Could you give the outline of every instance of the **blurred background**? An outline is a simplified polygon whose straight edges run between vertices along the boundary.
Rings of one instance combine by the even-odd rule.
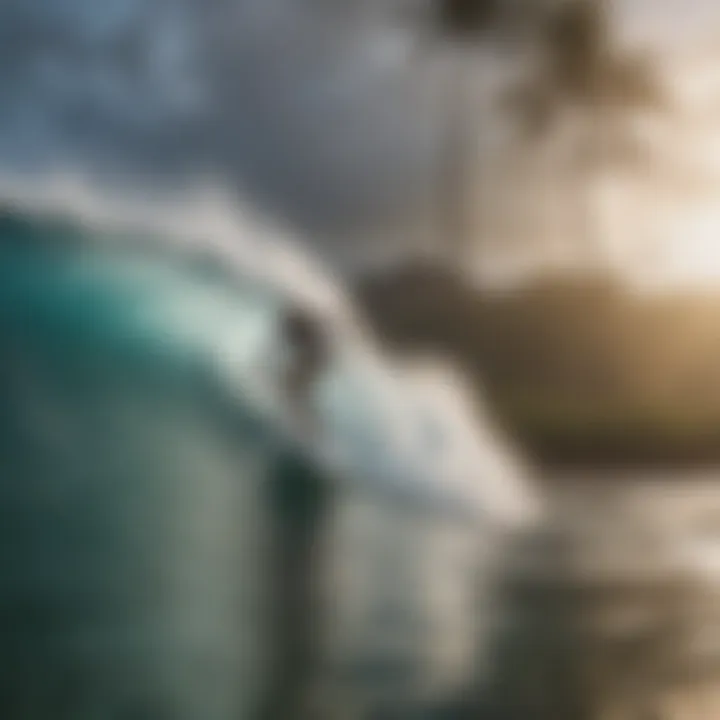
[[[82,0],[46,3],[5,0],[0,7],[3,49],[0,118],[0,157],[5,194],[81,196],[89,187],[106,197],[163,202],[163,209],[209,195],[255,208],[291,231],[349,284],[384,337],[402,348],[429,348],[454,356],[489,392],[499,412],[543,461],[711,462],[716,458],[715,317],[720,270],[715,195],[720,169],[716,107],[720,85],[717,44],[720,13],[710,2],[488,0],[466,4],[480,9],[455,21],[441,0],[375,0],[360,5],[342,0],[208,2],[112,0],[102,8]]]
[[[283,228],[343,286],[390,352],[412,357],[428,353],[448,359],[466,375],[473,400],[489,410],[531,464],[550,507],[548,520],[507,559],[506,609],[514,631],[500,635],[487,717],[612,718],[718,718],[718,585],[720,573],[720,10],[715,0],[154,0],[0,0],[0,199],[10,208],[58,204],[87,209],[105,205],[141,207],[146,214],[194,216],[199,226],[222,225],[229,210]]]

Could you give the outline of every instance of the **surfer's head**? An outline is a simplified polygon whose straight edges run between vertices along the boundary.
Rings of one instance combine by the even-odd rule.
[[[320,321],[308,312],[296,307],[290,307],[285,313],[282,323],[282,333],[290,352],[292,359],[293,368],[304,375],[313,376],[322,370],[328,361],[329,351],[329,344],[327,334]]]
[[[328,334],[320,319],[295,305],[287,308],[281,322],[281,333],[288,355],[288,361],[284,379],[285,391],[291,403],[306,410],[312,388],[324,371],[329,361],[330,351]]]

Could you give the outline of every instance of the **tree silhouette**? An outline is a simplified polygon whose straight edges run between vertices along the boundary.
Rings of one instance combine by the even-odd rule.
[[[439,0],[435,6],[435,17],[441,34],[453,41],[476,41],[479,35],[491,25],[499,10],[499,0]]]
[[[583,117],[581,138],[573,153],[572,182],[578,194],[576,206],[579,234],[590,248],[600,249],[595,237],[599,229],[592,214],[590,182],[603,168],[616,167],[637,170],[647,162],[647,149],[628,130],[627,120],[639,111],[661,112],[667,105],[666,93],[648,57],[620,50],[614,43],[606,0],[562,0],[543,6],[536,18],[535,40],[540,57],[530,78],[512,89],[505,98],[506,106],[521,125],[519,148],[531,149],[546,139],[559,124],[568,109],[576,110]],[[442,162],[442,231],[456,258],[462,261],[472,238],[467,220],[466,193],[470,140],[475,131],[474,120],[467,106],[468,74],[476,72],[461,58],[450,81],[445,105],[446,133]],[[463,47],[479,44],[491,33],[506,38],[514,34],[525,38],[531,11],[530,6],[498,0],[435,0],[433,21],[436,34],[447,44]]]
[[[475,120],[471,109],[467,107],[469,71],[465,58],[456,59],[453,76],[447,86],[449,94],[442,111],[445,115],[446,124],[443,143],[441,149],[440,195],[441,205],[440,209],[441,233],[444,237],[443,247],[451,247],[452,260],[462,263],[469,248],[471,232],[467,222],[466,192],[468,181],[468,152],[472,145],[470,139],[475,131]],[[503,9],[503,0],[434,0],[432,24],[435,34],[441,41],[454,46],[471,47],[480,43],[493,28],[497,28]]]
[[[663,113],[670,106],[667,93],[653,67],[650,57],[619,50],[613,41],[606,0],[565,0],[548,15],[539,35],[540,62],[529,80],[512,89],[507,98],[510,109],[520,121],[522,138],[532,144],[542,142],[556,127],[567,110],[576,110],[582,119],[581,137],[574,149],[571,171],[573,184],[578,195],[575,204],[578,211],[579,235],[593,252],[603,253],[603,237],[597,238],[598,225],[592,211],[591,179],[607,168],[635,171],[647,166],[648,148],[629,132],[628,121],[639,112]]]
[[[526,84],[513,89],[510,97],[516,101],[521,118],[529,130],[545,131],[548,122],[569,105],[593,112],[601,108],[625,113],[640,110],[661,111],[667,107],[667,95],[647,56],[625,52],[619,53],[613,42],[606,0],[565,0],[547,18],[540,30],[539,44],[541,53],[539,69]]]

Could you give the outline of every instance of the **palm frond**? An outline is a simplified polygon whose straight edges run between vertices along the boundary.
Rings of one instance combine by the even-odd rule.
[[[669,100],[667,91],[653,67],[649,57],[634,55],[625,55],[613,59],[606,67],[603,78],[603,94],[606,102],[631,108],[655,110],[668,110]]]
[[[604,71],[607,58],[610,52],[609,23],[603,4],[593,0],[571,0],[564,3],[549,17],[544,41],[548,63],[548,72],[566,95],[581,98],[589,97],[595,93]]]
[[[435,5],[436,20],[441,33],[452,39],[461,40],[475,40],[477,36],[489,27],[498,15],[500,4],[499,0],[436,0]]]

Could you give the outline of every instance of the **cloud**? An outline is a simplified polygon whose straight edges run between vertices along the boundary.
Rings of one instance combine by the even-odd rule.
[[[352,4],[301,0],[108,0],[100,6],[93,0],[5,0],[0,6],[0,161],[4,169],[45,171],[59,168],[92,174],[116,190],[146,185],[184,186],[203,176],[250,197],[279,216],[317,237],[359,236],[371,227],[389,224],[419,204],[426,189],[436,114],[424,72],[408,63],[402,31],[395,32],[382,3]]]
[[[69,173],[84,176],[113,193],[145,193],[213,184],[287,223],[337,262],[390,254],[439,239],[443,141],[452,89],[446,51],[429,35],[414,31],[402,13],[423,8],[423,0],[109,0],[1,0],[0,5],[0,169],[4,173]],[[479,189],[474,218],[492,245],[527,245],[526,233],[510,242],[501,228],[526,215],[531,229],[543,225],[524,205],[547,186],[559,160],[552,157],[536,172],[513,149],[512,131],[502,130],[509,120],[483,108],[477,113],[480,164],[472,181]],[[662,7],[647,0],[620,0],[622,24],[649,37],[666,37],[674,16],[692,16],[681,0],[663,0]],[[491,84],[504,74],[497,56],[490,51],[468,65],[470,80],[480,100],[492,93]],[[714,2],[692,0],[707,28]],[[504,208],[510,206],[512,217],[494,218]]]

